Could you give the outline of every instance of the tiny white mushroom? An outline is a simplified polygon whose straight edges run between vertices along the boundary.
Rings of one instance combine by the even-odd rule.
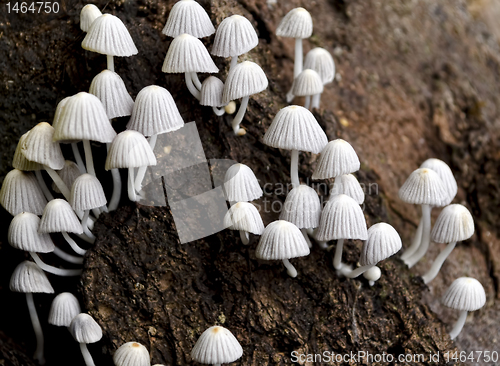
[[[296,96],[305,96],[305,103],[304,107],[310,110],[312,109],[311,102],[311,98],[316,95],[323,93],[323,84],[321,78],[317,72],[311,69],[304,69],[294,80],[292,87],[292,93]]]
[[[310,50],[307,54],[305,58],[304,65],[304,69],[312,69],[316,71],[321,78],[323,85],[330,83],[334,80],[335,76],[335,64],[332,55],[324,48],[317,47]],[[320,102],[321,94],[313,96],[311,108],[320,108]]]
[[[88,32],[93,21],[102,15],[102,13],[97,6],[96,6],[92,4],[86,4],[82,9],[80,13],[80,29],[85,32]]]
[[[74,317],[70,324],[69,328],[70,332],[75,340],[80,344],[80,349],[85,362],[86,366],[95,366],[94,362],[90,353],[87,348],[87,344],[92,343],[98,342],[102,337],[102,329],[98,323],[89,315],[84,313],[81,313]]]
[[[0,203],[10,214],[14,216],[22,212],[30,212],[37,215],[41,215],[45,206],[47,201],[39,185],[35,176],[32,172],[24,172],[17,169],[12,169],[5,177],[0,190]]]
[[[150,366],[150,356],[148,351],[145,346],[137,342],[127,342],[119,347],[115,352],[113,356],[113,361],[116,366]]]
[[[118,117],[129,116],[131,115],[134,104],[132,97],[130,96],[122,79],[116,72],[106,69],[94,77],[89,88],[89,93],[95,95],[102,103],[106,111],[108,118],[111,119]]]
[[[259,198],[264,194],[255,175],[251,169],[246,164],[233,164],[226,172],[224,179],[224,191],[226,198],[226,200],[232,203],[239,202],[249,202]]]
[[[165,25],[162,31],[163,34],[172,37],[176,37],[184,33],[189,34],[197,38],[203,38],[211,35],[216,31],[207,13],[199,3],[193,0],[180,0],[174,4],[170,11]]]
[[[253,204],[246,202],[238,202],[230,207],[223,220],[224,226],[232,230],[239,230],[241,239],[244,245],[249,244],[249,233],[256,235],[261,235],[264,230],[264,225],[261,216],[257,209]]]
[[[347,141],[340,139],[335,139],[337,140],[330,141],[321,151],[316,168],[313,173],[312,179],[316,180],[321,179],[335,178],[343,175],[352,173],[360,169],[360,161],[354,149]]]
[[[219,366],[222,364],[234,362],[243,355],[243,349],[234,335],[226,328],[219,326],[212,326],[203,332],[192,349],[191,353],[191,357],[194,361],[206,364],[211,364],[215,366]]]
[[[64,292],[59,294],[53,299],[50,310],[48,318],[48,323],[53,325],[60,326],[69,327],[72,321],[81,311],[80,305],[78,300],[72,293],[68,292]]]

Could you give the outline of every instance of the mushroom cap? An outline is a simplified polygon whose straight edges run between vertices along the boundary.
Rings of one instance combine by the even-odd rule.
[[[319,75],[324,85],[333,81],[335,77],[335,64],[332,55],[325,48],[317,47],[310,50],[306,55],[304,62],[304,69],[312,69],[316,71]]]
[[[310,96],[322,93],[323,91],[323,83],[321,78],[319,74],[315,71],[311,69],[305,69],[294,79],[291,92],[296,96]]]
[[[432,240],[437,243],[449,243],[461,241],[468,239],[474,234],[474,222],[472,216],[467,208],[459,204],[451,204],[444,208],[439,215],[434,225],[431,236]]]
[[[264,72],[260,66],[253,62],[249,61],[245,61],[238,64],[230,70],[224,85],[222,101],[226,104],[233,100],[258,93],[266,89],[268,85],[268,80]]]
[[[317,154],[324,148],[328,141],[325,133],[320,126],[311,112],[305,108],[300,106],[292,105],[283,108],[277,113],[270,126],[263,137],[263,142],[267,145],[275,148],[279,148],[289,150],[298,150],[311,152]]]
[[[65,160],[62,153],[59,143],[52,140],[55,132],[54,128],[46,122],[41,122],[31,129],[29,134],[24,140],[21,150],[22,153],[28,160],[36,162],[42,165],[45,165],[54,170],[59,170],[63,168]]]
[[[131,37],[129,32],[121,20],[116,16],[109,14],[104,14],[93,21],[82,43],[82,48],[90,51],[108,55],[126,57],[139,53]]]
[[[125,130],[117,135],[110,146],[105,165],[105,169],[108,170],[118,168],[134,168],[138,167],[156,165],[157,161],[152,149],[147,140],[141,133],[133,130]]]
[[[81,174],[75,181],[71,189],[71,197],[70,201],[71,205],[75,211],[82,211],[94,209],[106,205],[107,201],[101,184],[97,178],[90,174]]]
[[[448,199],[444,202],[444,206],[450,204],[453,200],[457,193],[458,189],[457,183],[449,166],[443,161],[435,158],[431,158],[423,162],[420,168],[426,168],[434,170],[439,176],[444,184],[445,188],[449,195]]]
[[[32,171],[44,169],[39,163],[29,160],[23,155],[22,150],[22,146],[30,131],[29,131],[22,135],[17,145],[12,162],[13,168],[24,171]]]
[[[214,33],[215,29],[207,13],[200,4],[193,0],[180,0],[174,4],[170,12],[165,25],[162,31],[162,33],[168,36],[173,37],[186,33],[198,38],[208,37]]]
[[[267,226],[262,234],[255,252],[256,258],[267,260],[280,260],[306,256],[310,254],[310,249],[302,233],[298,227],[292,223],[284,220],[278,220],[271,223]]]
[[[207,49],[199,39],[189,34],[182,34],[175,37],[171,43],[167,52],[162,68],[162,72],[169,73],[184,73],[189,72],[212,73],[216,73],[219,71],[212,59]]]
[[[40,219],[37,215],[27,212],[23,212],[16,215],[11,222],[8,229],[8,241],[10,245],[17,249],[18,249],[30,252],[43,253],[53,252],[55,247],[51,239],[49,234],[39,233],[38,230]]]
[[[320,223],[316,235],[316,239],[322,241],[326,241],[338,239],[355,239],[366,240],[368,235],[367,231],[365,218],[362,210],[358,203],[353,199],[345,194],[341,194],[330,198],[323,210],[321,214]]]
[[[79,169],[78,165],[74,162],[69,160],[65,160],[65,164],[63,168],[57,172],[67,187],[71,187],[75,179],[82,174]],[[52,189],[57,193],[61,193],[59,189],[55,184],[56,183],[52,183]]]
[[[81,92],[71,97],[63,100],[59,103],[53,123],[55,131],[53,138],[54,141],[67,141],[90,140],[108,143],[112,141],[116,134],[108,118],[102,102],[95,95],[85,92]]]
[[[264,225],[261,217],[259,212],[256,207],[252,204],[248,202],[238,202],[230,207],[224,218],[224,226],[232,230],[240,230],[244,231],[249,232],[256,235],[261,235],[264,230]]]
[[[200,105],[215,107],[221,107],[227,105],[223,102],[222,98],[224,87],[224,83],[218,78],[214,76],[210,76],[203,81],[202,86],[200,92],[201,95],[200,100]]]
[[[22,261],[15,269],[11,277],[9,287],[11,291],[25,293],[54,293],[54,290],[44,272],[36,263],[28,261]]]
[[[219,326],[212,326],[203,332],[192,349],[191,356],[194,361],[206,364],[221,364],[233,362],[241,357],[243,353],[243,349],[234,335],[226,328]]]
[[[319,224],[321,212],[321,205],[319,197],[316,191],[312,188],[306,185],[300,185],[292,189],[287,196],[280,216],[280,220],[285,220],[290,222],[297,226],[299,229],[306,228],[316,228]]]
[[[293,9],[287,13],[278,26],[276,33],[277,36],[296,38],[302,38],[300,39],[308,38],[312,35],[313,29],[313,23],[312,18],[309,12],[305,9],[301,7]]]
[[[439,175],[433,170],[426,168],[420,168],[412,172],[399,191],[399,196],[402,201],[413,204],[428,205],[439,207],[444,206],[449,196],[447,191]]]
[[[150,366],[150,356],[148,351],[146,347],[141,344],[137,342],[127,342],[119,347],[115,352],[113,356],[113,361],[116,366]],[[180,0],[183,1],[194,1],[192,0]]]
[[[442,302],[445,306],[462,311],[474,311],[479,309],[484,306],[486,299],[485,291],[481,283],[476,279],[469,277],[460,277],[453,282],[443,295]]]
[[[322,179],[335,178],[343,175],[352,173],[360,169],[360,161],[354,149],[347,141],[340,139],[336,139],[328,143],[321,152],[316,168],[313,173],[312,178],[313,180]]]
[[[131,117],[127,125],[127,129],[138,131],[145,136],[149,136],[166,133],[178,130],[184,126],[184,122],[172,96],[168,90],[162,87],[154,85],[150,85],[142,89],[137,96],[133,109]]]
[[[84,313],[80,313],[74,317],[70,324],[69,330],[75,340],[80,343],[86,343],[84,344],[94,343],[98,341],[102,338],[102,329],[98,323],[88,314]]]
[[[236,57],[248,52],[259,44],[258,37],[254,28],[248,19],[240,15],[234,15],[225,18],[220,24],[217,29],[212,48],[211,53],[216,56],[223,57]]]
[[[118,74],[110,70],[105,69],[93,78],[90,86],[89,93],[95,95],[102,103],[105,109],[108,119],[112,119],[117,117],[130,116],[134,105],[134,102],[131,96],[130,96],[122,79]]]
[[[77,316],[81,311],[80,305],[78,300],[72,293],[68,292],[64,292],[59,294],[53,299],[50,310],[48,318],[48,323],[53,325],[60,326],[69,327],[73,318]]]
[[[54,199],[49,201],[45,208],[38,227],[38,233],[50,233],[65,232],[78,234],[82,234],[83,230],[80,222],[78,218],[68,202],[62,199]]]
[[[359,205],[363,204],[365,197],[365,193],[363,189],[354,175],[350,174],[345,174],[335,178],[334,186],[332,191],[330,191],[330,196],[341,194],[345,194],[349,196],[355,200]]]
[[[80,29],[85,32],[88,32],[93,21],[102,15],[102,13],[97,6],[96,6],[92,4],[86,4],[82,9],[80,13]]]
[[[361,266],[374,265],[379,262],[388,258],[399,251],[402,247],[402,241],[397,231],[390,225],[386,223],[379,223],[371,226],[367,231],[368,237],[363,246],[360,257],[360,262]]]
[[[0,190],[0,203],[10,214],[14,216],[22,212],[30,212],[36,215],[41,215],[45,206],[47,201],[33,173],[29,172],[24,172],[17,169],[12,169],[5,177]]]
[[[257,199],[263,195],[263,192],[255,175],[251,169],[246,164],[234,164],[226,172],[224,180],[224,191],[226,196],[226,200],[233,202],[248,202]]]

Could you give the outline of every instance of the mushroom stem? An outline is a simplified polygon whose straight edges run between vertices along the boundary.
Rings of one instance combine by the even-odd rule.
[[[344,239],[338,239],[337,242],[335,253],[333,261],[333,265],[335,269],[340,270],[342,267],[342,259],[343,247]]]
[[[26,299],[29,312],[32,324],[34,331],[36,337],[37,345],[33,358],[38,361],[40,365],[45,365],[44,348],[44,338],[43,333],[34,302],[32,293],[26,293]]]
[[[368,265],[359,267],[354,270],[351,270],[350,267],[347,271],[346,268],[348,267],[342,267],[342,271],[344,275],[345,276],[349,278],[355,278],[361,275],[367,271],[375,265],[373,263],[372,265]]]
[[[67,232],[62,232],[62,234],[67,243],[68,243],[74,252],[80,255],[85,255],[87,251],[83,249],[71,238]]]
[[[52,194],[47,186],[43,177],[40,170],[36,170],[35,173],[38,183],[43,193],[48,201],[50,201],[54,199],[53,195]]]
[[[248,245],[250,241],[249,234],[249,233],[243,230],[239,230],[240,237],[244,245]]]
[[[303,65],[303,49],[302,45],[303,43],[301,38],[296,38],[295,41],[295,49],[294,70],[294,79],[297,78],[302,71]]]
[[[96,241],[93,239],[88,237],[87,235],[83,234],[78,234],[77,236],[81,239],[88,243],[92,244]],[[92,230],[93,228],[93,222],[89,216],[88,225],[89,230]]]
[[[314,240],[318,245],[321,249],[328,249],[328,242],[326,241],[321,241],[317,240],[315,236],[317,229],[317,228],[315,229],[307,229],[307,231],[308,235],[314,239]]]
[[[78,167],[81,174],[85,174],[86,172],[85,164],[84,163],[79,150],[78,146],[76,142],[72,142],[74,143],[71,143],[71,146],[73,153],[75,159]]]
[[[196,72],[191,72],[190,75],[193,83],[197,90],[201,91],[202,85],[201,81],[200,81]]]
[[[314,108],[319,109],[320,107],[321,93],[317,94],[315,94],[312,98],[312,102],[311,106],[312,110]]]
[[[238,61],[238,56],[232,56],[230,66],[229,72],[231,72],[232,69],[237,65]]]
[[[307,110],[311,110],[311,95],[310,97],[309,95],[305,97],[305,101],[304,108],[309,109]]]
[[[451,339],[454,340],[460,333],[466,321],[468,311],[464,310],[462,310],[459,317],[454,326],[452,330],[449,334]]]
[[[293,187],[294,188],[295,188],[299,187],[300,183],[298,173],[298,157],[299,151],[295,149],[291,151],[291,159],[290,172],[291,180]]]
[[[212,107],[213,111],[217,116],[221,116],[225,114],[225,108],[222,108]]]
[[[80,349],[85,362],[86,366],[95,366],[93,359],[85,343],[80,343]]]
[[[49,167],[45,165],[44,164],[44,168],[63,195],[67,201],[70,201],[70,198],[71,194],[69,189],[59,175],[59,174]]]
[[[287,271],[288,275],[294,278],[297,276],[297,271],[294,266],[290,263],[288,259],[283,259],[282,261],[284,265],[287,269]]]
[[[421,216],[419,223],[419,224],[415,233],[412,244],[405,251],[401,256],[401,259],[404,261],[413,255],[418,248],[420,244],[422,236],[423,219]]]
[[[70,263],[77,264],[82,264],[83,262],[83,258],[81,257],[74,256],[67,253],[56,246],[55,245],[54,251],[53,253],[60,258]]]
[[[185,79],[186,85],[191,94],[198,100],[200,100],[201,96],[200,91],[194,86],[192,78],[190,72],[185,72]]]
[[[437,275],[444,262],[455,247],[456,246],[456,242],[451,242],[453,243],[449,243],[446,247],[436,258],[428,272],[423,276],[422,277],[424,281],[425,285],[431,282]]]
[[[111,169],[111,173],[113,182],[113,191],[111,199],[109,203],[109,211],[113,211],[117,209],[120,200],[122,187],[122,183],[119,171],[118,169]],[[111,144],[107,142],[106,147],[107,145],[107,150],[109,153],[109,151]]]
[[[240,107],[237,113],[232,122],[232,127],[235,134],[238,135],[240,134],[240,124],[243,119],[244,116],[246,111],[249,99],[249,95],[242,98],[242,99]]]
[[[422,237],[420,245],[416,252],[410,257],[405,261],[409,268],[413,267],[426,253],[428,249],[430,242],[431,220],[431,211],[432,209],[430,205],[422,205],[422,218],[423,222],[422,231]]]
[[[134,169],[133,167],[129,167],[128,170],[128,194],[129,198],[132,202],[136,202],[137,201],[136,190],[135,192],[134,181]]]
[[[106,55],[107,57],[107,69],[113,72],[115,71],[114,64],[114,59],[113,55]]]
[[[93,161],[91,148],[90,141],[88,140],[83,140],[84,152],[85,152],[86,166],[88,173],[96,177]]]
[[[137,177],[136,175],[135,182],[135,190],[139,193],[142,189],[142,184],[145,174],[147,170],[147,166],[143,166],[138,168]],[[157,139],[157,134],[150,136],[149,140],[149,144],[151,148],[152,151],[154,151]]]
[[[62,269],[52,266],[45,264],[40,258],[37,253],[33,252],[30,252],[30,254],[36,263],[43,271],[54,274],[60,276],[77,276],[81,275],[82,271],[81,269]]]
[[[303,228],[301,229],[300,229],[310,249],[311,247],[312,249],[312,244],[309,238],[308,234],[307,229]]]
[[[81,223],[82,223],[82,228],[86,236],[90,238],[91,240],[95,241],[95,237],[90,230],[88,226],[89,214],[89,210],[85,210],[83,215]]]

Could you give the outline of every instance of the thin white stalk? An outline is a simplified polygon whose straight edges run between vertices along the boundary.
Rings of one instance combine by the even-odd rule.
[[[26,297],[29,313],[37,342],[37,346],[33,358],[41,365],[45,365],[44,348],[44,338],[43,333],[34,302],[32,293],[26,293]]]
[[[134,185],[134,169],[135,168],[131,167],[129,168],[128,169],[128,194],[129,198],[132,202],[136,202],[137,200],[137,198]]]
[[[95,241],[95,237],[88,227],[89,215],[89,210],[85,210],[83,215],[81,223],[82,223],[82,228],[85,235],[91,239]]]
[[[309,238],[309,236],[307,230],[308,229],[303,228],[301,229],[300,229],[304,238],[306,241],[310,249],[311,247],[312,249],[312,244]]]
[[[232,56],[230,65],[229,74],[233,68],[237,65],[238,61],[238,56]]]
[[[119,171],[118,169],[111,169],[111,173],[113,182],[113,191],[109,204],[109,210],[112,211],[116,210],[119,204],[120,198],[121,197],[122,183]],[[107,143],[106,145],[108,153],[110,148],[111,144]]]
[[[67,253],[61,249],[56,246],[55,245],[54,251],[53,253],[60,258],[64,260],[69,263],[78,264],[82,264],[83,262],[83,258],[81,257],[74,256]]]
[[[106,55],[107,57],[107,69],[113,72],[115,71],[114,64],[114,59],[112,55]]]
[[[80,343],[80,349],[85,362],[86,366],[95,366],[93,359],[85,343]]]
[[[321,93],[317,94],[315,94],[312,98],[312,103],[311,108],[314,108],[319,109],[320,107]]]
[[[85,152],[86,166],[88,173],[96,177],[93,160],[91,147],[90,142],[89,140],[83,140],[84,152]]]
[[[72,144],[71,142],[71,146],[73,153],[75,159],[78,167],[81,174],[85,174],[86,173],[86,169],[78,147],[77,142],[73,142]]]
[[[146,166],[142,166],[144,167],[139,167],[138,170],[135,180],[135,190],[139,193],[142,189],[142,183],[146,172],[148,167]],[[153,135],[149,138],[149,144],[153,152],[155,147],[157,139],[157,134]]]
[[[200,100],[201,96],[200,91],[194,86],[192,78],[190,72],[186,72],[185,75],[185,79],[186,85],[191,94],[198,100]]]
[[[200,81],[196,72],[190,72],[191,79],[195,87],[200,91],[201,91],[202,85],[201,81]]]
[[[44,168],[63,195],[67,201],[70,201],[70,198],[71,194],[69,189],[59,175],[59,174],[49,167],[45,165],[44,164]]]
[[[235,134],[238,135],[240,134],[240,124],[242,121],[246,111],[249,99],[249,95],[242,98],[242,99],[240,107],[237,113],[232,122],[232,127]]]
[[[35,173],[35,175],[37,179],[39,185],[42,190],[43,193],[48,201],[50,201],[54,199],[53,195],[52,194],[47,186],[40,170],[36,170]]]
[[[54,274],[54,275],[63,276],[77,276],[81,275],[82,271],[81,269],[63,269],[48,265],[43,262],[40,258],[37,253],[33,252],[30,252],[30,254],[36,263],[43,271]]]
[[[464,310],[460,312],[460,315],[454,326],[452,330],[449,334],[451,339],[454,340],[460,333],[466,321],[466,320],[468,313],[468,312]]]
[[[344,275],[345,276],[351,278],[355,278],[359,276],[374,266],[374,264],[370,265],[368,265],[359,267],[353,270],[350,269],[348,270],[345,269],[349,267],[345,267],[347,266],[342,267],[342,272]]]
[[[305,97],[305,101],[304,108],[309,109],[307,110],[311,110],[311,95],[310,97],[309,95]]]
[[[84,234],[77,234],[78,237],[88,243],[92,244],[96,241],[95,240],[91,238]],[[92,230],[93,228],[93,223],[90,217],[89,217],[87,222],[89,230]]]
[[[298,173],[298,157],[299,151],[295,149],[291,151],[291,161],[290,170],[291,180],[293,187],[294,188],[298,187],[300,184]]]
[[[82,256],[86,254],[87,250],[83,249],[71,238],[67,232],[62,232],[62,234],[67,243],[68,243],[74,252]],[[95,241],[91,241],[92,243]]]
[[[457,242],[453,242],[448,244],[444,250],[438,255],[428,272],[423,276],[422,277],[424,281],[425,285],[429,283],[436,277],[444,262],[455,247]]]
[[[422,205],[422,216],[423,222],[422,233],[422,237],[420,245],[416,252],[404,262],[411,268],[426,254],[430,243],[431,219],[431,212],[432,208],[428,205]]]
[[[222,108],[212,107],[214,114],[216,114],[218,116],[223,116],[225,113],[225,109],[223,106]]]
[[[297,78],[302,71],[303,65],[303,49],[302,45],[303,43],[301,38],[296,38],[295,41],[295,49],[294,70],[294,79]]]
[[[333,265],[335,269],[340,270],[342,267],[342,259],[343,247],[344,239],[338,239],[337,242],[335,253],[333,261]]]
[[[421,240],[422,236],[423,218],[421,217],[411,245],[404,252],[401,256],[401,259],[404,261],[413,255],[416,251],[420,245]]]
[[[248,245],[250,241],[249,234],[249,233],[243,230],[239,230],[240,237],[244,245]]]
[[[282,261],[284,265],[287,269],[287,271],[288,275],[294,278],[297,276],[297,271],[294,266],[290,263],[288,259],[283,259]]]

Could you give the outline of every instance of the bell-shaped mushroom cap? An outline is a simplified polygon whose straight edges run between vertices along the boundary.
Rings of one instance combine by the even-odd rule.
[[[431,158],[423,162],[420,168],[426,168],[434,170],[438,174],[442,181],[449,195],[448,199],[444,203],[445,206],[451,203],[456,195],[458,190],[457,183],[449,166],[443,161],[435,158]]]
[[[86,343],[84,344],[94,343],[98,341],[102,338],[102,329],[98,323],[89,315],[85,313],[80,313],[74,317],[69,326],[69,330],[75,340],[80,343]]]
[[[169,73],[182,73],[189,72],[212,73],[217,73],[218,69],[210,56],[208,51],[201,41],[197,38],[188,34],[182,34],[175,37],[171,43],[167,52],[162,68],[162,72]]]
[[[73,184],[74,180],[80,176],[81,174],[77,164],[74,162],[69,160],[65,160],[65,164],[63,168],[57,172],[67,187],[71,187]],[[54,182],[52,185],[52,189],[57,193],[61,193],[57,187]]]
[[[5,176],[0,192],[0,203],[10,214],[14,216],[22,212],[30,212],[37,215],[41,215],[45,206],[47,201],[33,173],[29,172],[24,172],[18,169],[14,169]]]
[[[332,55],[325,49],[320,47],[316,47],[308,52],[305,58],[304,65],[304,69],[312,69],[318,73],[324,85],[333,81],[335,77],[335,64]]]
[[[339,138],[328,143],[321,152],[315,171],[313,172],[312,179],[323,179],[334,178],[357,171],[360,167],[360,162],[358,157],[352,146],[346,141]]]
[[[346,194],[355,200],[360,206],[364,202],[365,194],[361,186],[355,176],[351,174],[345,174],[335,178],[334,186],[332,192],[331,190],[330,195]]]
[[[173,5],[162,33],[171,37],[176,37],[182,34],[189,34],[197,38],[201,38],[210,36],[216,31],[207,13],[200,4],[193,0],[180,0]]]
[[[322,151],[328,141],[325,133],[319,125],[311,112],[305,108],[300,106],[292,105],[281,109],[276,115],[273,121],[263,137],[263,142],[267,145],[275,148],[279,148],[289,150],[296,150],[312,152],[316,154]]]
[[[301,7],[293,9],[287,13],[278,26],[276,33],[277,36],[296,38],[302,38],[300,39],[308,38],[312,35],[313,29],[313,23],[312,18],[309,12],[305,9]]]
[[[113,356],[113,361],[116,366],[150,366],[150,356],[148,351],[145,346],[137,342],[127,342],[119,347],[115,352]],[[195,2],[192,0],[182,0],[179,2],[184,2],[188,1]]]
[[[55,131],[53,127],[46,122],[41,122],[31,129],[29,134],[25,139],[21,149],[22,154],[29,160],[45,165],[54,170],[59,170],[63,168],[65,160],[58,142],[54,142],[53,138]]]
[[[319,74],[315,71],[311,69],[305,69],[294,79],[292,87],[292,93],[297,96],[310,96],[322,93],[323,91],[323,83]]]
[[[257,258],[267,260],[281,260],[310,255],[310,249],[302,233],[298,227],[292,223],[284,220],[278,220],[269,224],[265,229],[259,241],[255,254]]]
[[[82,9],[80,13],[80,27],[82,31],[87,32],[88,32],[93,21],[102,15],[101,11],[95,5],[91,4],[86,4]]]
[[[87,34],[82,42],[82,48],[90,51],[108,55],[126,57],[139,53],[127,29],[121,20],[116,16],[109,14],[103,14],[92,22]]]
[[[200,93],[201,95],[200,100],[200,104],[206,106],[217,107],[221,107],[226,105],[222,100],[223,91],[224,87],[224,83],[218,78],[213,76],[210,76],[203,81]]]
[[[357,202],[347,195],[342,194],[330,198],[323,210],[321,215],[320,222],[316,235],[317,240],[325,241],[339,239],[354,239],[367,240],[367,233],[366,222],[361,208]]]
[[[78,218],[68,202],[62,199],[52,199],[46,206],[39,224],[38,229],[38,233],[52,233],[65,232],[78,234],[82,234],[83,230],[80,222]]]
[[[433,170],[426,168],[420,168],[412,172],[399,191],[399,196],[402,201],[413,204],[428,205],[439,207],[443,207],[448,199],[448,193],[442,181],[437,173]]]
[[[261,217],[259,212],[256,207],[252,204],[247,202],[238,202],[232,206],[226,214],[224,218],[224,226],[232,230],[240,230],[244,231],[249,232],[256,235],[261,235],[264,230],[264,225]]]
[[[75,211],[84,211],[104,206],[107,202],[102,186],[98,179],[92,175],[88,174],[81,174],[75,181],[71,189],[71,197],[70,201],[71,205]]]
[[[197,341],[191,352],[191,357],[194,361],[206,364],[222,364],[234,362],[242,356],[243,350],[235,336],[226,328],[219,326],[212,326],[203,332]]]
[[[217,29],[212,48],[211,53],[216,56],[223,57],[236,57],[245,53],[246,53],[258,45],[258,37],[254,28],[248,19],[240,15],[232,15],[232,16],[225,18],[220,24]]]
[[[431,236],[432,240],[437,243],[449,243],[461,241],[469,239],[474,234],[474,222],[472,216],[467,208],[459,204],[453,204],[445,207],[439,215],[433,228]]]
[[[49,281],[46,275],[40,267],[36,263],[28,261],[22,261],[15,269],[11,277],[9,287],[11,291],[25,293],[54,293],[54,290]]]
[[[132,130],[136,130],[145,136],[149,136],[166,133],[178,130],[184,126],[184,122],[172,96],[168,90],[160,86],[152,85],[144,88],[138,94],[133,108],[132,115],[127,125],[127,129]]]
[[[402,247],[401,239],[397,231],[390,225],[386,223],[379,223],[371,226],[368,230],[368,237],[363,246],[360,257],[360,262],[361,266],[374,265],[379,262],[388,258],[399,251]]]
[[[280,216],[280,220],[285,220],[291,222],[299,228],[316,228],[319,224],[321,212],[321,204],[317,192],[312,188],[306,185],[300,185],[292,189],[287,196]]]
[[[81,92],[67,99],[63,99],[58,106],[62,104],[60,112],[56,112],[53,124],[55,131],[53,138],[54,141],[66,141],[91,140],[106,143],[111,142],[116,135],[116,133],[110,123],[103,105],[99,99],[94,95],[86,92]]]
[[[222,100],[226,104],[233,100],[258,93],[266,89],[268,85],[268,80],[264,72],[260,66],[253,62],[249,61],[245,61],[238,64],[230,70],[224,86]]]
[[[30,131],[29,131],[22,135],[17,145],[12,162],[12,167],[24,171],[31,171],[40,170],[44,168],[38,163],[27,159],[22,153],[22,146]]]
[[[481,283],[476,279],[468,277],[460,277],[454,281],[445,293],[442,299],[442,303],[446,306],[457,310],[466,311],[474,311],[479,309],[484,306],[486,299],[485,291]]]
[[[118,168],[132,168],[146,166],[156,165],[156,158],[146,138],[139,132],[132,130],[125,130],[117,135],[113,141],[109,149],[105,165],[105,169],[108,170]]]
[[[224,180],[224,190],[227,200],[233,202],[248,202],[257,199],[263,195],[263,192],[255,175],[251,169],[246,164],[234,164],[226,172]]]
[[[27,212],[23,212],[16,215],[11,222],[8,229],[8,243],[15,248],[29,252],[46,253],[54,251],[54,244],[48,234],[40,233],[38,231],[40,219],[37,215]]]
[[[53,299],[50,310],[48,318],[48,323],[53,325],[69,327],[72,321],[81,311],[80,305],[77,298],[71,293],[67,292],[63,292],[58,295]]]
[[[95,95],[102,103],[105,109],[108,118],[111,119],[118,117],[128,116],[132,113],[132,109],[134,105],[134,102],[132,98],[129,94],[123,81],[117,73],[106,69],[93,78],[90,86],[89,93]]]

